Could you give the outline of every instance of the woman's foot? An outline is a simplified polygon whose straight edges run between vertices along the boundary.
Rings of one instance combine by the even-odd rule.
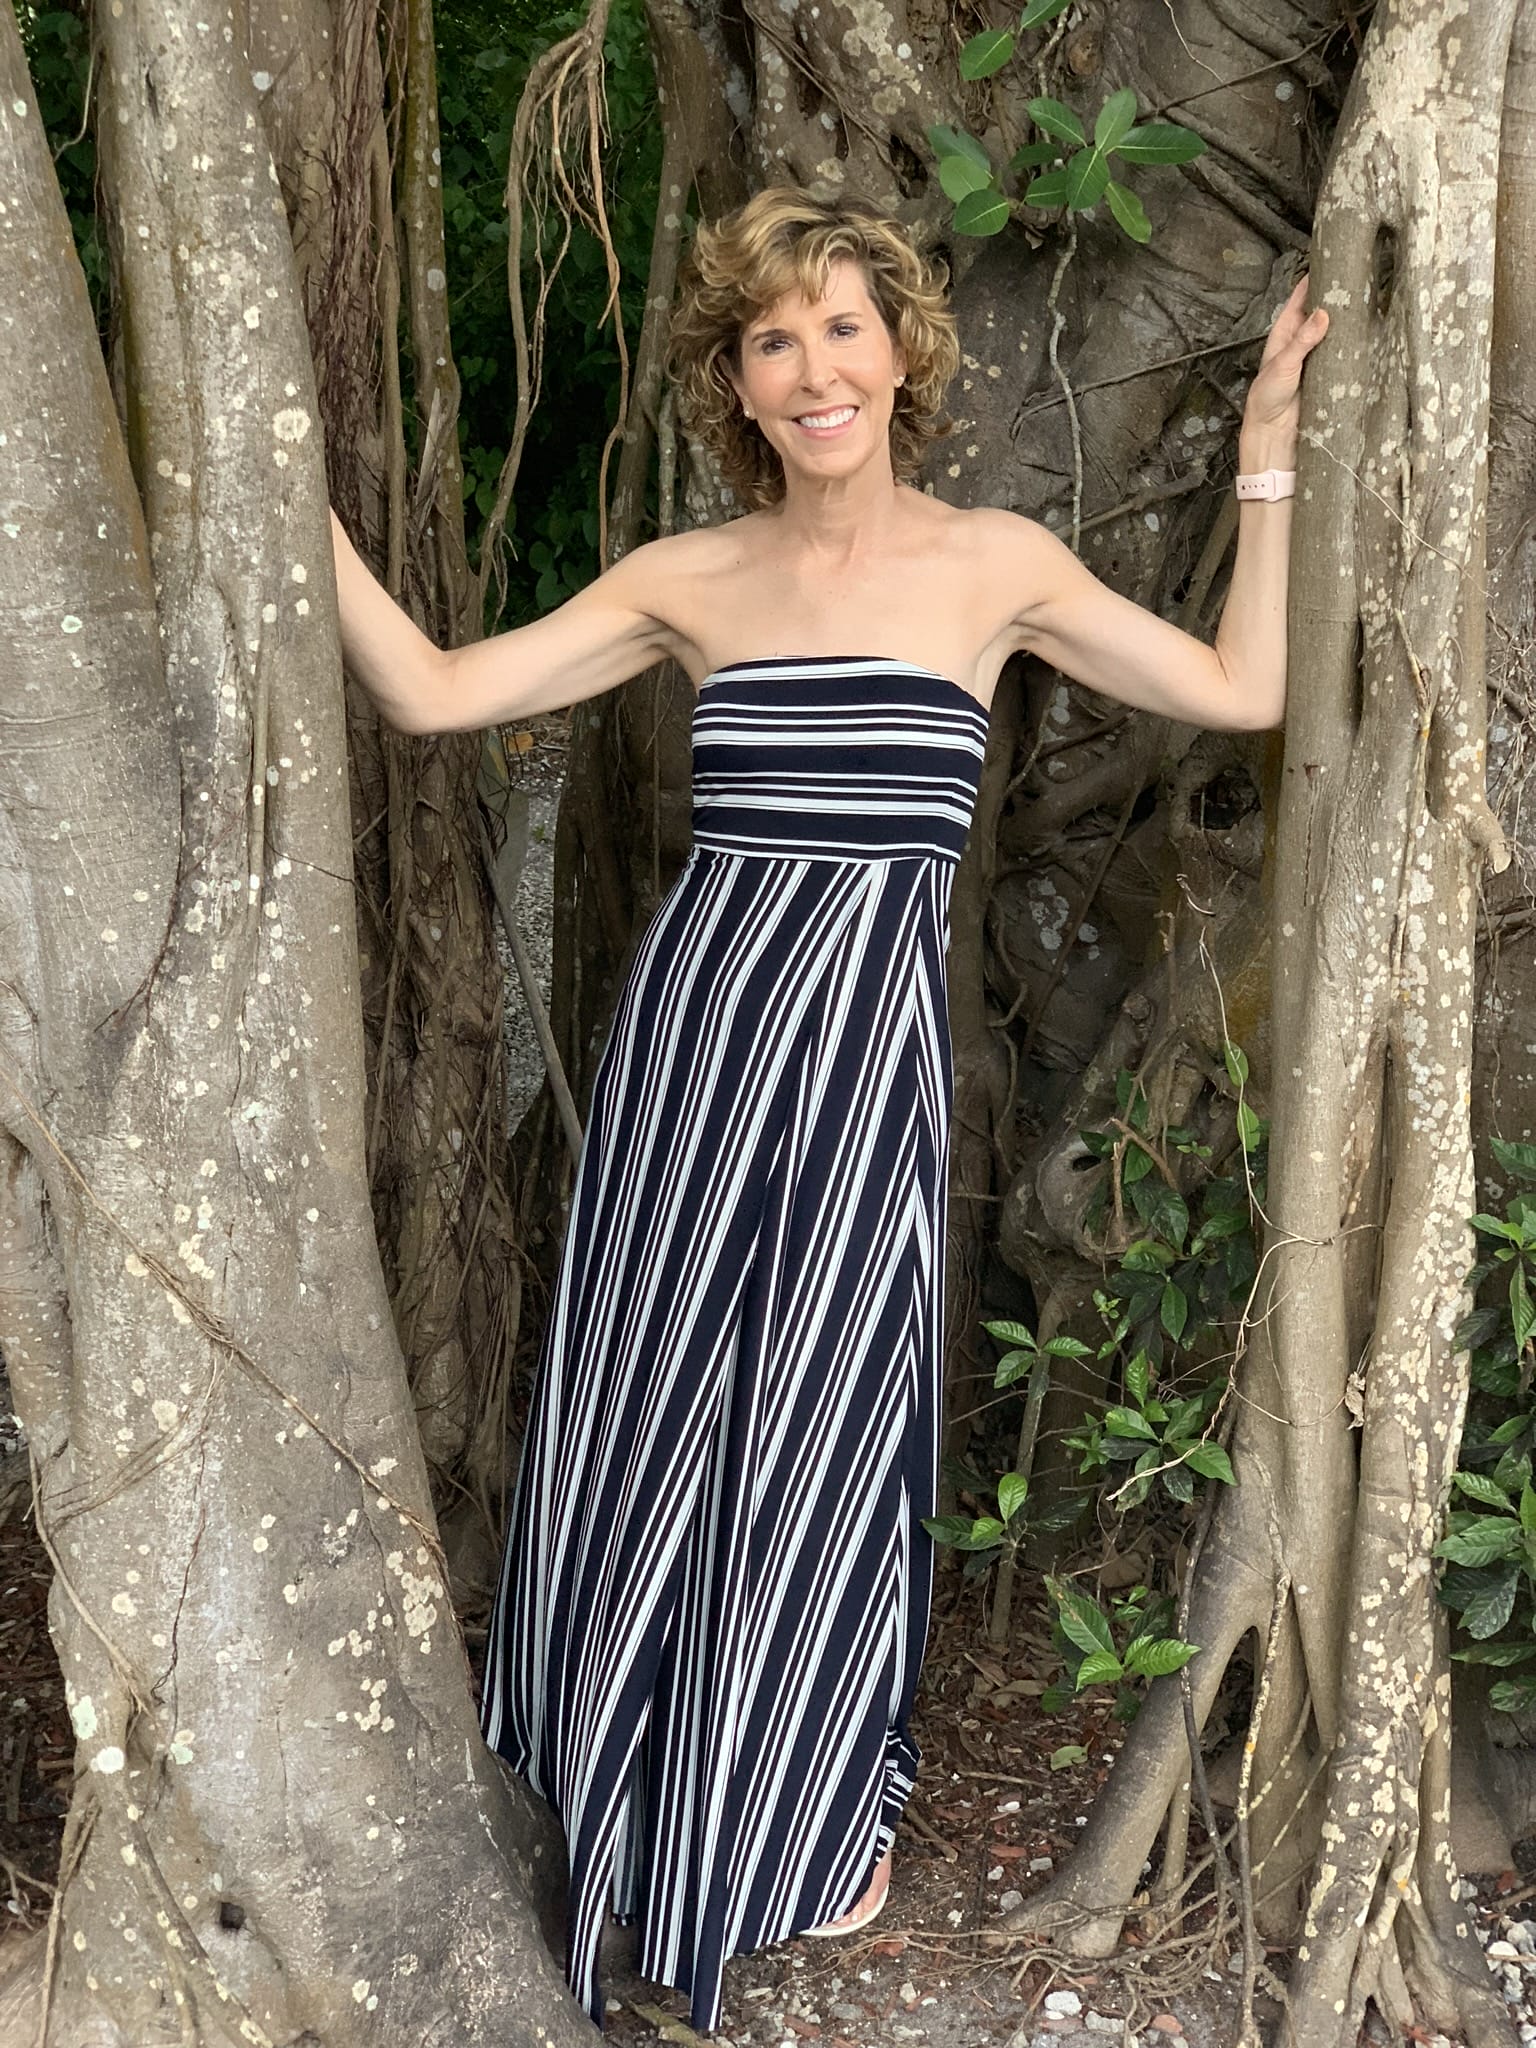
[[[883,1904],[888,1890],[892,1864],[892,1852],[888,1849],[877,1866],[870,1886],[863,1897],[849,1912],[833,1922],[808,1932],[817,1936],[828,1936],[853,1932],[873,1919]]]

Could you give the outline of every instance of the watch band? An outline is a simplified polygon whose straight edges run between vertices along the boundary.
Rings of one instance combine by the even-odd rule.
[[[1236,496],[1241,500],[1255,499],[1272,501],[1294,495],[1296,474],[1294,470],[1283,471],[1271,468],[1261,472],[1237,475],[1235,479]]]

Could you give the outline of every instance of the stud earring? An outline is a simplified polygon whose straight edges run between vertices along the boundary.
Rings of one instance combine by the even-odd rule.
[[[904,383],[905,379],[904,374],[896,376],[894,381],[898,386]]]

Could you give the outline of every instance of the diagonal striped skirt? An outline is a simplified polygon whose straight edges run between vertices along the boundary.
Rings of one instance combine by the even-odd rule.
[[[920,1519],[936,1512],[951,1058],[945,968],[952,878],[970,830],[988,723],[973,694],[934,672],[883,656],[737,662],[705,679],[694,715],[694,848],[641,940],[597,1071],[493,1607],[481,1716],[484,1737],[560,1816],[570,1853],[565,1975],[599,2028],[602,1916],[639,1922],[639,1972],[689,1994],[695,2029],[719,2025],[723,1963],[841,1916],[861,1898],[892,1839],[920,1761],[908,1727],[929,1621],[933,1547]]]

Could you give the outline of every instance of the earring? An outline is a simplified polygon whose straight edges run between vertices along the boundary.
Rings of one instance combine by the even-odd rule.
[[[905,379],[904,373],[895,377],[894,383],[899,386],[904,383]]]

